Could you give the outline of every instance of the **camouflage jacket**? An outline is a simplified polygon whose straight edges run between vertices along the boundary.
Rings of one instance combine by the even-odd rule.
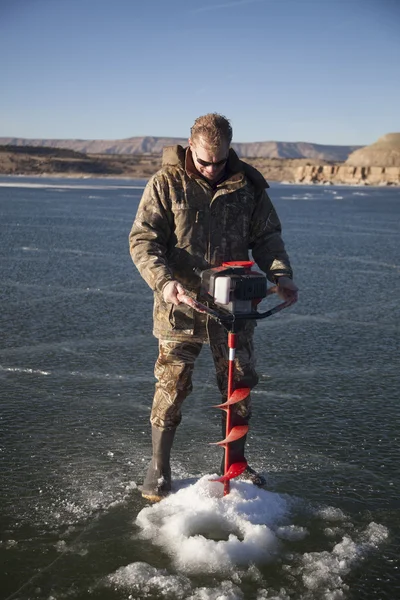
[[[265,190],[269,186],[262,175],[254,168],[239,160],[235,152],[230,150],[225,180],[213,188],[195,169],[189,149],[178,146],[164,148],[162,168],[149,181],[144,191],[130,235],[130,254],[141,275],[154,292],[154,335],[160,339],[176,341],[183,340],[203,341],[207,339],[207,324],[203,315],[193,314],[192,309],[183,304],[176,306],[164,302],[162,295],[163,288],[170,280],[177,280],[196,297],[199,291],[200,278],[194,270],[220,266],[224,261],[248,260],[250,250],[255,261],[272,282],[281,275],[293,276],[281,236],[281,225],[275,210]]]

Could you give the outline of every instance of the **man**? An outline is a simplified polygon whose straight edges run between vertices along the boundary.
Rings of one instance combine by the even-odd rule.
[[[192,389],[191,380],[195,361],[201,350],[203,342],[209,342],[214,362],[222,401],[226,401],[228,352],[226,330],[214,321],[179,302],[179,293],[187,293],[196,299],[200,291],[199,270],[219,266],[225,261],[248,260],[250,249],[257,264],[277,286],[279,296],[293,302],[297,299],[297,288],[292,279],[292,271],[281,236],[280,222],[265,189],[270,186],[256,169],[241,161],[230,147],[232,136],[232,127],[226,117],[213,113],[197,118],[192,128],[188,147],[175,146],[164,148],[162,167],[149,181],[144,191],[130,235],[130,250],[132,258],[141,275],[154,292],[154,334],[159,340],[159,355],[155,366],[156,386],[151,415],[153,456],[142,489],[142,496],[152,501],[159,501],[171,491],[170,454],[176,429],[181,420],[181,405]],[[235,386],[253,388],[257,383],[253,343],[254,321],[242,321],[238,333],[235,367]],[[233,426],[249,423],[251,396],[233,406]],[[245,436],[230,445],[231,463],[244,460]],[[243,475],[257,485],[265,485],[265,479],[249,467]],[[222,430],[225,438],[225,412],[223,411]]]

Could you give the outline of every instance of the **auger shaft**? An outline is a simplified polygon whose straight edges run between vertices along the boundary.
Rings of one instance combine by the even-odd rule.
[[[186,292],[177,294],[178,300],[200,313],[208,315],[226,328],[228,332],[228,366],[227,401],[214,407],[226,411],[226,427],[225,438],[219,442],[212,443],[225,448],[224,473],[221,477],[210,481],[217,481],[224,484],[224,496],[230,493],[230,480],[241,475],[246,469],[248,465],[244,457],[238,462],[231,464],[230,455],[230,444],[246,435],[248,431],[248,425],[232,426],[233,419],[231,409],[232,405],[246,399],[249,395],[251,390],[247,388],[234,389],[234,379],[237,338],[237,334],[233,330],[236,319],[262,319],[268,317],[293,304],[296,300],[286,301],[263,313],[259,313],[255,310],[249,313],[239,314],[230,314],[224,311],[215,310],[193,298]],[[279,287],[275,286],[267,292],[267,296],[278,291]]]
[[[228,401],[232,397],[234,384],[234,373],[236,352],[237,334],[232,332],[228,332],[228,347],[229,351],[228,364],[228,374],[227,397]],[[231,405],[228,405],[226,411],[226,438],[227,438],[232,428],[232,410]],[[228,442],[225,447],[224,475],[228,472],[230,465],[230,443]],[[230,493],[230,480],[226,479],[224,483],[224,496]]]

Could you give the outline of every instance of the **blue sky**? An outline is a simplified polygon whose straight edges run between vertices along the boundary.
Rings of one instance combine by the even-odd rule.
[[[234,141],[306,141],[325,144],[369,144],[386,133],[400,130],[400,0],[201,0],[141,0],[0,0],[0,137],[118,139],[144,135],[186,137],[195,118],[208,112],[220,112],[230,118],[234,129]]]

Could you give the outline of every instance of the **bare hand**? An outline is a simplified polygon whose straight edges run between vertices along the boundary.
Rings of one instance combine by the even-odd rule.
[[[289,305],[293,304],[297,302],[298,296],[298,288],[294,282],[289,277],[283,276],[278,278],[278,282],[276,288],[276,292],[280,298],[289,303]]]
[[[173,280],[166,284],[163,290],[163,298],[166,303],[171,303],[179,306],[180,302],[178,298],[178,294],[187,294],[187,292],[183,286],[177,281]]]

